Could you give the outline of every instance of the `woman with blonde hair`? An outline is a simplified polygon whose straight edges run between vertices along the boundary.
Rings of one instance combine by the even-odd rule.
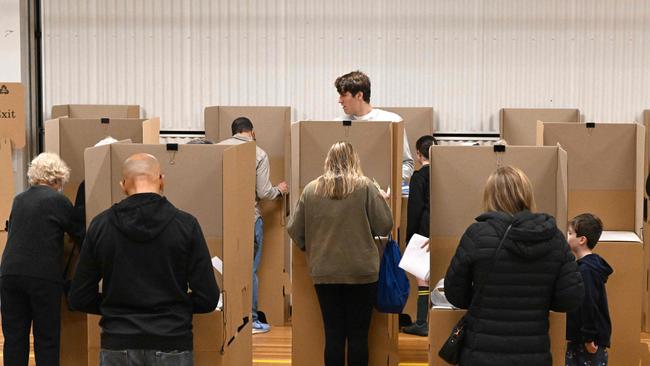
[[[60,192],[69,178],[70,170],[57,154],[50,153],[42,153],[32,160],[27,173],[30,187],[15,197],[8,223],[8,237],[0,266],[0,307],[4,337],[3,358],[4,366],[28,365],[30,329],[33,323],[34,351],[37,365],[59,365],[60,309],[63,286],[63,276],[62,269],[64,232],[68,233],[78,242],[83,235],[83,226],[74,219],[74,211],[71,202]]]
[[[582,280],[565,236],[557,227],[554,217],[543,213],[534,213],[535,207],[532,185],[527,177],[520,169],[509,166],[499,168],[489,176],[484,189],[483,202],[485,210],[465,232],[447,271],[445,279],[445,294],[450,303],[460,308],[468,309],[466,331],[459,364],[476,366],[503,365],[550,366],[552,362],[550,348],[548,310],[560,312],[571,311],[581,305],[584,293]]]
[[[376,297],[379,263],[379,252],[374,240],[375,235],[387,236],[393,225],[391,212],[382,193],[362,172],[359,159],[351,144],[344,142],[336,142],[327,153],[323,174],[308,184],[304,189],[288,226],[289,234],[299,248],[305,251],[321,309],[326,339],[324,358],[326,366],[345,365],[346,340],[348,349],[347,366],[365,366],[368,362],[368,335],[373,307]]]

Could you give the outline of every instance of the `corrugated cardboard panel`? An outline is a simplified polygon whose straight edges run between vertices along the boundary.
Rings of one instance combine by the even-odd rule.
[[[231,128],[232,122],[239,117],[247,117],[253,122],[256,139],[255,143],[267,153],[270,164],[270,179],[273,184],[289,180],[290,164],[290,107],[234,106],[214,106],[206,107],[204,113],[206,137],[215,142],[222,141],[231,137],[232,133]],[[258,310],[263,311],[270,325],[284,325],[288,320],[288,298],[289,290],[285,282],[285,278],[289,271],[289,266],[286,253],[289,249],[289,239],[285,229],[286,219],[286,200],[277,200],[273,201],[262,201],[260,205],[264,226],[264,232],[262,258],[258,271],[259,287],[259,299]]]
[[[69,104],[67,105],[56,105],[52,106],[51,118],[53,119],[66,116],[70,118],[140,118],[140,109],[139,105],[101,105]]]
[[[586,124],[566,123],[548,123],[544,122],[540,131],[543,137],[543,145],[554,146],[558,143],[568,152],[569,216],[584,212],[591,212],[599,216],[603,221],[606,230],[634,231],[641,237],[642,208],[641,203],[642,193],[637,190],[642,186],[643,174],[642,164],[643,158],[643,138],[638,133],[643,133],[643,127],[634,123],[608,123],[596,124],[594,128],[586,128]]]
[[[14,148],[19,149],[25,147],[25,103],[24,86],[20,83],[0,83],[0,138],[5,137],[10,139],[13,143]]]
[[[119,140],[129,139],[135,143],[141,143],[143,139],[143,119],[110,119],[108,123],[101,123],[100,119],[87,119],[61,118],[57,122],[45,121],[45,151],[57,152],[71,169],[70,180],[64,187],[64,194],[74,202],[78,187],[84,176],[83,152],[85,148],[94,146],[98,141],[109,136]],[[154,135],[155,123],[150,126],[149,132]]]
[[[464,310],[431,309],[429,313],[429,322],[435,324],[439,330],[434,332],[429,331],[429,366],[447,366],[447,363],[438,357],[438,352],[449,336],[452,328],[465,313]],[[549,333],[551,340],[551,350],[553,361],[553,366],[564,366],[565,362],[566,340],[565,342],[566,324],[566,318],[564,313],[549,312]]]
[[[645,271],[644,280],[643,313],[643,320],[642,327],[644,332],[650,331],[650,287],[649,283],[650,273],[650,239],[648,236],[647,223],[644,226],[643,238],[644,242],[644,273]],[[649,161],[650,147],[650,110],[644,110],[643,115],[643,122],[645,129],[645,141],[644,164],[644,176],[643,174],[644,183],[650,173],[650,165]],[[645,215],[644,220],[648,221],[648,197],[644,186],[643,190],[644,200],[644,209]]]
[[[639,365],[639,349],[641,326],[642,298],[644,278],[643,267],[643,250],[641,242],[599,242],[595,248],[594,252],[602,256],[612,267],[614,271],[606,285],[610,317],[612,324],[611,348],[609,352],[609,365]]]
[[[14,186],[14,179],[12,159],[12,149],[11,140],[8,138],[4,137],[0,139],[0,230],[4,230],[6,221],[8,220],[11,210],[13,199],[15,195]]]
[[[401,179],[402,149],[395,154],[393,150],[397,144],[394,140],[403,138],[400,133],[395,133],[394,128],[402,129],[403,123],[395,124],[388,122],[352,122],[352,126],[343,126],[342,122],[322,121],[303,121],[292,125],[291,143],[292,149],[292,206],[296,203],[304,186],[309,182],[322,174],[322,168],[326,155],[332,144],[338,141],[350,141],[360,157],[362,168],[366,176],[376,179],[383,188]],[[324,345],[322,319],[319,305],[304,253],[294,246],[292,268],[292,294],[293,308],[292,365],[321,365]],[[397,366],[397,316],[382,314],[374,311],[369,336],[369,366]],[[398,202],[402,198],[398,195],[391,203]],[[399,223],[399,215],[395,221]]]
[[[415,159],[416,147],[415,149],[416,142],[421,136],[428,135],[432,135],[434,132],[434,110],[430,107],[377,107],[377,108],[395,113],[401,116],[404,122],[404,129],[409,142],[409,147],[414,160],[416,170],[420,168],[419,162]]]
[[[536,143],[536,123],[538,120],[546,122],[580,122],[580,111],[577,109],[530,109],[502,108],[500,115],[500,132],[501,138],[506,140],[509,145],[523,145],[534,146]]]
[[[241,224],[253,215],[253,202],[247,205],[245,197],[249,197],[254,191],[254,177],[255,157],[253,144],[236,145],[179,145],[177,151],[168,151],[165,145],[112,144],[87,149],[85,154],[88,222],[98,213],[125,198],[119,187],[122,161],[133,154],[144,152],[156,156],[165,177],[165,196],[177,207],[195,216],[199,222],[206,238],[211,255],[220,257],[224,263],[224,272],[222,276],[215,273],[223,293],[224,312],[194,317],[195,354],[197,365],[230,365],[226,360],[232,358],[242,365],[252,364],[250,318],[251,297],[250,292],[252,257],[252,247],[247,244],[253,241],[253,226]],[[94,347],[99,344],[97,322],[88,322],[88,333],[96,338],[88,339],[90,364],[96,364]]]
[[[566,223],[566,216],[562,217],[562,207],[558,207],[558,195],[566,194],[557,183],[560,147],[536,147],[508,146],[505,153],[494,153],[492,147],[474,146],[469,147],[459,146],[437,146],[431,148],[431,185],[430,189],[431,237],[461,237],[468,226],[474,222],[474,218],[483,212],[482,205],[483,189],[488,177],[499,164],[516,166],[527,174],[533,185],[537,211],[548,213],[555,216],[559,227],[564,230]]]
[[[142,127],[143,127],[143,131],[142,144],[156,144],[160,143],[160,117],[153,117],[144,121]]]

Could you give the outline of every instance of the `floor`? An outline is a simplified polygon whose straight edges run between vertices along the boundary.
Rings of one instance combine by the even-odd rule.
[[[253,335],[253,366],[286,365],[291,365],[291,326],[284,327],[274,327],[270,333]],[[400,366],[424,366],[428,365],[427,344],[428,338],[409,335],[404,334],[400,334],[399,343]],[[641,333],[641,366],[650,366],[650,333]],[[33,354],[31,352],[29,366],[35,366]],[[2,360],[1,353],[0,360]]]

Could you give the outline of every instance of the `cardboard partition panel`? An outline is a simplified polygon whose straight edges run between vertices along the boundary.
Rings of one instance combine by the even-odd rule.
[[[19,149],[24,147],[26,142],[25,119],[25,103],[24,88],[21,83],[6,83],[0,82],[0,138],[9,138],[12,142],[14,148]]]
[[[106,118],[123,119],[140,118],[140,105],[107,105],[73,104],[69,104],[67,105],[56,105],[52,106],[51,119],[54,119],[62,117],[90,119],[95,118]]]
[[[438,352],[449,336],[452,328],[466,312],[463,310],[431,309],[429,313],[429,321],[435,324],[440,330],[436,332],[429,332],[429,366],[448,366],[448,364],[438,356]],[[553,359],[553,366],[565,366],[566,336],[566,317],[564,313],[549,312],[549,333],[551,340],[551,351]]]
[[[507,141],[509,145],[523,145],[534,146],[536,143],[536,124],[538,120],[544,121],[563,122],[580,122],[580,111],[577,109],[532,109],[510,108],[503,108],[500,112],[500,136]]]
[[[415,167],[416,170],[421,167],[415,158],[415,154],[416,150],[415,145],[418,138],[424,135],[432,135],[434,132],[434,113],[433,108],[429,107],[377,107],[377,108],[395,113],[401,116],[404,122],[404,132],[407,136],[411,153],[414,159]]]
[[[193,320],[195,365],[252,365],[252,330],[250,326],[252,253],[253,227],[247,224],[253,214],[253,202],[248,198],[254,193],[255,177],[255,146],[251,143],[239,145],[179,145],[177,150],[167,150],[166,145],[115,144],[87,149],[85,153],[86,175],[86,202],[88,223],[96,215],[125,197],[119,186],[122,162],[134,153],[148,153],[158,157],[165,179],[165,196],[177,207],[195,216],[199,222],[207,241],[211,256],[217,256],[223,260],[223,275],[214,272],[222,292],[223,311],[195,316]],[[88,327],[89,345],[88,361],[92,366],[98,363],[99,337],[97,317],[89,317]]]
[[[259,290],[258,310],[265,313],[268,324],[281,326],[289,322],[289,298],[290,292],[289,267],[289,239],[285,228],[288,212],[288,200],[286,196],[279,200],[259,202],[264,224],[262,259],[258,270]],[[256,139],[255,143],[267,153],[270,164],[270,181],[275,185],[282,181],[290,182],[290,127],[291,107],[253,107],[211,106],[204,110],[206,138],[216,142],[231,138],[231,124],[237,117],[247,117],[253,122]]]
[[[82,119],[74,118],[59,118],[45,121],[45,151],[57,153],[67,164],[71,168],[70,180],[64,187],[64,194],[74,203],[77,190],[84,176],[84,149],[92,147],[101,140],[109,136],[119,140],[125,140],[129,139],[134,143],[159,144],[160,119],[155,117],[150,119],[137,119],[87,118]]]
[[[351,122],[350,126],[341,121],[303,121],[291,125],[292,179],[291,183],[292,207],[296,204],[304,187],[311,181],[321,175],[324,160],[332,144],[338,141],[349,141],[359,155],[364,175],[376,180],[385,190],[390,185],[392,193],[401,186],[402,136],[403,123],[379,122]],[[324,338],[322,320],[319,305],[304,252],[293,246],[292,278],[293,325],[292,342],[292,365],[323,365]],[[398,361],[397,343],[398,337],[398,320],[396,316],[381,313],[374,311],[369,336],[369,366],[396,366]],[[392,194],[391,205],[396,226],[399,222],[399,212],[401,208],[401,196]]]
[[[568,152],[569,182],[568,191],[568,217],[573,217],[580,213],[589,212],[601,217],[605,230],[620,231],[634,231],[640,238],[642,234],[643,213],[644,171],[643,167],[644,157],[645,128],[637,123],[600,123],[596,124],[574,123],[540,123],[538,125],[538,144],[548,146],[560,145]]]
[[[649,202],[647,193],[644,193],[644,204],[643,208],[644,212],[644,231],[642,236],[644,243],[643,247],[644,253],[644,292],[643,301],[642,328],[644,332],[650,332],[650,243],[650,239],[646,234],[648,233],[647,229]],[[643,115],[643,124],[645,128],[644,171],[644,183],[646,183],[650,172],[650,110],[644,110]]]
[[[643,274],[643,244],[641,240],[635,233],[604,232],[596,246],[594,252],[603,257],[612,267],[614,271],[607,281],[606,286],[610,319],[612,323],[611,349],[609,351],[609,365],[638,365],[640,360],[639,348],[641,327],[642,296],[645,292],[643,286],[645,280]],[[621,234],[628,237],[620,238]]]
[[[0,230],[4,230],[6,221],[9,219],[14,196],[15,196],[13,167],[12,160],[12,150],[11,139],[0,137]]]
[[[523,170],[532,183],[537,210],[554,216],[560,231],[566,231],[567,215],[567,153],[559,147],[506,146],[505,152],[495,152],[493,146],[435,146],[430,149],[431,160],[430,205],[430,285],[432,289],[445,274],[461,238],[465,231],[483,211],[482,206],[483,189],[489,175],[500,165],[511,165]],[[448,337],[451,327],[440,327],[435,319],[429,319],[429,333],[431,338]],[[432,349],[437,358],[437,349]],[[554,357],[564,357],[563,353]]]

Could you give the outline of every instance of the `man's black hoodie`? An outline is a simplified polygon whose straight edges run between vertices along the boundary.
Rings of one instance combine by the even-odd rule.
[[[193,346],[192,339],[192,314],[213,311],[217,306],[219,294],[208,249],[198,222],[193,216],[174,207],[166,198],[154,193],[144,193],[130,196],[94,218],[89,227],[69,296],[69,304],[72,309],[101,315],[101,347],[107,349],[191,350]],[[102,292],[99,292],[98,282],[103,279]]]
[[[578,265],[584,282],[585,296],[582,306],[576,310],[567,314],[567,326],[566,330],[567,340],[584,343],[593,341],[599,346],[610,347],[611,326],[611,322],[609,314],[607,297],[605,285],[613,270],[607,262],[601,256],[591,253],[577,260]]]

